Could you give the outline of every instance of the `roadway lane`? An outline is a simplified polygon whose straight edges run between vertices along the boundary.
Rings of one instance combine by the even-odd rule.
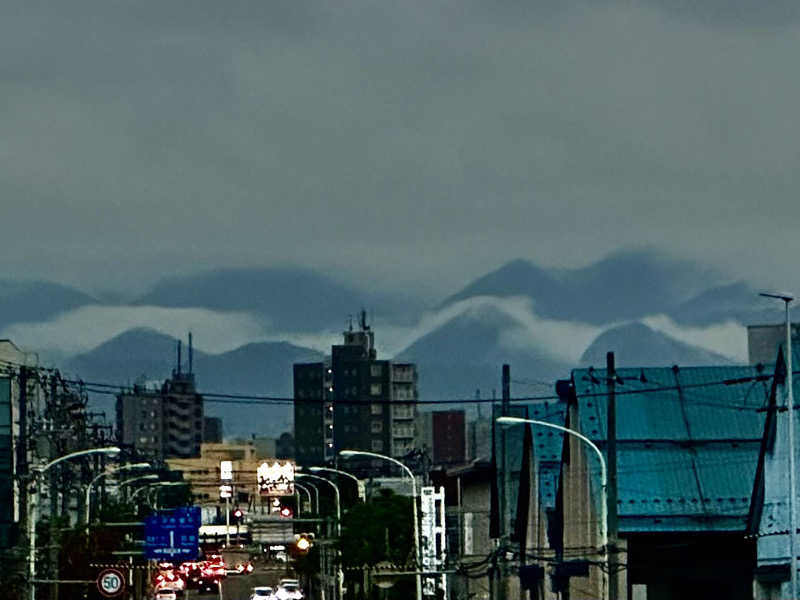
[[[250,575],[230,575],[223,581],[223,600],[249,600],[252,587],[261,586],[270,586],[275,588],[281,578],[294,577],[293,573],[280,566],[272,566],[260,567]],[[196,595],[193,591],[188,600],[219,600],[218,594],[210,594]]]

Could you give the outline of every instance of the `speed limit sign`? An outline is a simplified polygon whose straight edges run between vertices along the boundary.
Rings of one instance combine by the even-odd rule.
[[[98,575],[97,582],[97,586],[99,591],[103,596],[111,598],[117,596],[123,592],[125,584],[124,576],[121,572],[115,569],[105,569]]]

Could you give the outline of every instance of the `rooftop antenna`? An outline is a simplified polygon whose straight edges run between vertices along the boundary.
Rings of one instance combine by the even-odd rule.
[[[480,400],[481,399],[481,395],[480,388],[477,388],[475,394],[475,398],[477,402],[477,409],[478,419],[482,419],[482,408]]]
[[[364,332],[369,330],[369,326],[367,324],[367,315],[366,310],[362,309],[360,313],[360,324],[361,328]]]
[[[181,357],[182,349],[182,344],[181,340],[178,340],[177,343],[177,372],[176,370],[177,375],[181,375],[182,361],[182,355]]]
[[[353,331],[353,316],[351,313],[349,316],[348,314],[349,332],[351,332]]]
[[[192,334],[190,331],[188,334],[188,374],[192,375],[193,371],[193,345]]]

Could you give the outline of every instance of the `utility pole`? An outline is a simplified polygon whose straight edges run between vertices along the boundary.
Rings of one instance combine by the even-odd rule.
[[[616,382],[615,357],[614,352],[608,352],[606,375],[608,393],[607,402],[607,446],[608,486],[606,499],[607,503],[607,534],[608,538],[607,547],[604,549],[608,557],[608,600],[617,600],[618,592],[617,570],[618,558],[618,530],[617,507],[617,442],[615,386]]]
[[[509,527],[510,513],[510,497],[509,488],[510,480],[506,428],[502,427],[501,432],[501,454],[502,476],[500,511],[501,518],[500,531],[501,545],[503,540],[507,541],[510,533]],[[510,368],[509,364],[502,364],[502,397],[501,406],[502,416],[509,416],[510,410]],[[501,600],[507,599],[507,585],[505,569],[502,563],[499,571],[495,570],[496,575],[500,576],[498,589],[499,593],[497,597]]]

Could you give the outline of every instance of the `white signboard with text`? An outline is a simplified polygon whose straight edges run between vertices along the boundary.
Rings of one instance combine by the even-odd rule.
[[[257,481],[259,494],[263,496],[291,496],[295,494],[295,463],[292,461],[273,461],[263,463],[257,467]]]
[[[421,490],[420,504],[421,508],[421,556],[423,576],[423,595],[433,597],[437,596],[437,589],[442,591],[445,598],[447,593],[446,576],[442,574],[427,576],[423,573],[440,571],[444,569],[446,552],[445,521],[445,503],[444,488],[440,487],[438,491],[432,486],[423,486]]]

